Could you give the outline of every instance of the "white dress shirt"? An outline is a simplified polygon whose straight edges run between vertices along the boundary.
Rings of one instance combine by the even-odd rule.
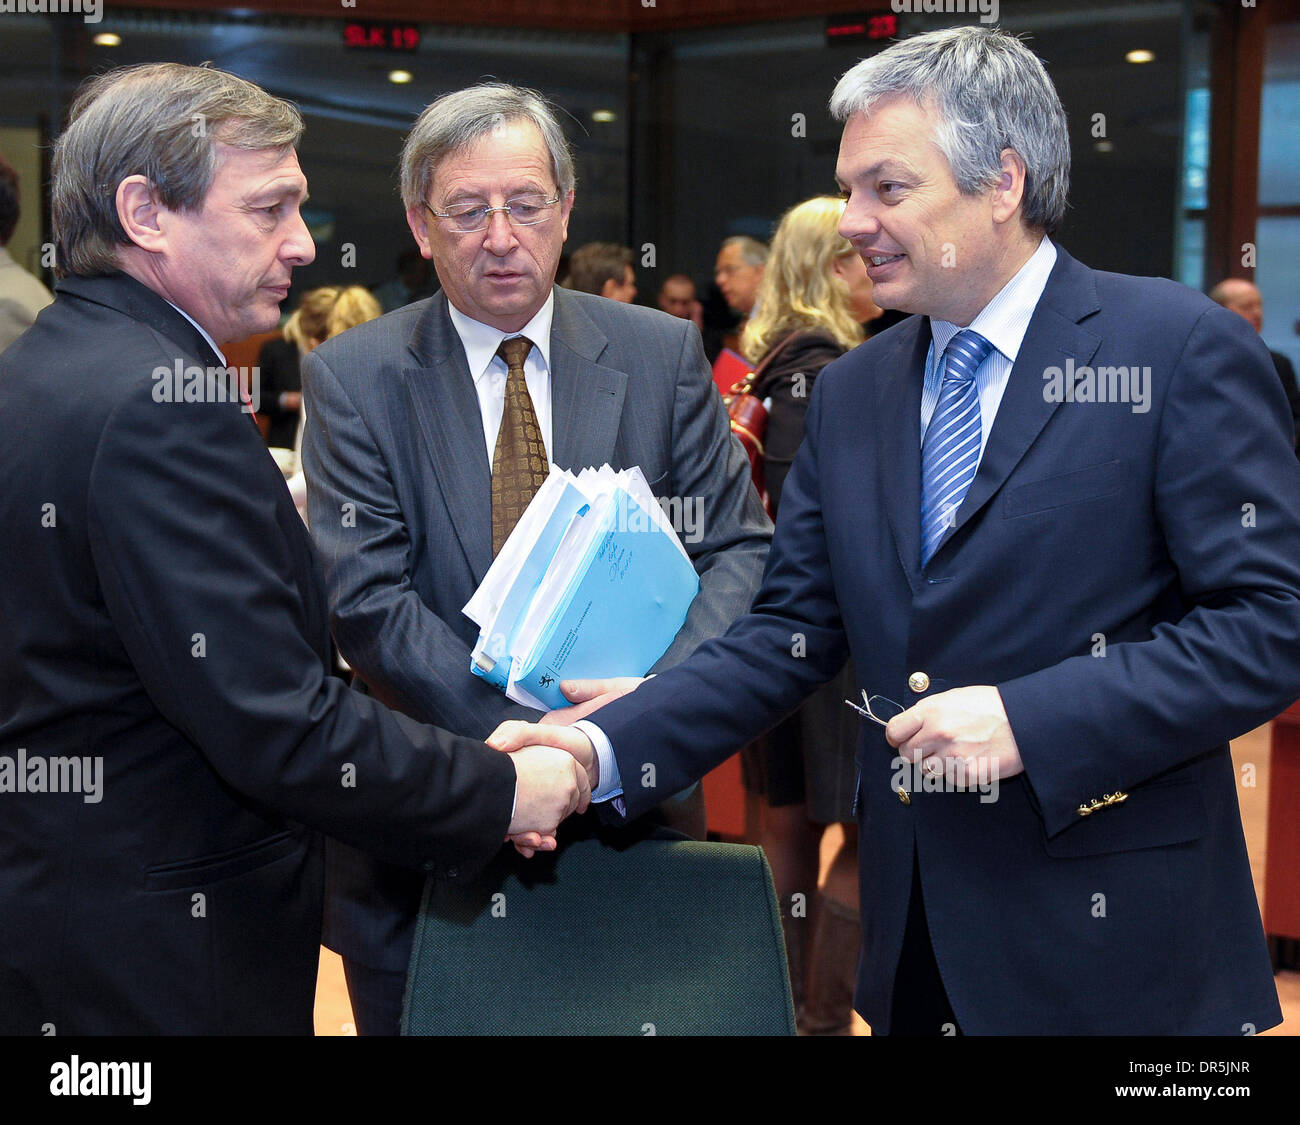
[[[977,369],[975,381],[979,397],[981,425],[981,459],[1015,360],[1029,323],[1057,258],[1057,252],[1051,240],[1044,237],[1035,251],[1019,270],[967,326],[991,342],[993,349]],[[927,356],[920,415],[922,439],[938,402],[943,372],[941,362],[945,348],[961,327],[955,324],[931,319],[932,342]]]
[[[182,308],[169,301],[168,302],[171,306],[196,328],[215,353],[223,366],[228,365],[228,361],[209,333],[192,317]]]
[[[549,460],[553,449],[552,430],[550,347],[554,299],[552,290],[536,315],[518,333],[506,333],[470,318],[449,303],[448,307],[451,321],[461,341],[478,398],[489,467],[493,461],[498,433],[504,410],[504,398],[508,366],[496,352],[504,339],[518,335],[526,336],[534,345],[525,360],[525,380],[539,425]]]
[[[984,336],[995,346],[977,370],[976,383],[980,399],[981,423],[981,458],[1014,363],[1028,326],[1057,258],[1056,247],[1044,236],[1035,252],[972,321],[968,327]],[[941,357],[949,341],[960,329],[955,323],[931,320],[932,341],[927,357],[922,396],[920,425],[922,438],[936,406],[942,379]],[[572,725],[587,735],[593,745],[599,767],[598,783],[592,795],[594,801],[618,799],[622,794],[621,778],[609,738],[594,721],[582,720]]]

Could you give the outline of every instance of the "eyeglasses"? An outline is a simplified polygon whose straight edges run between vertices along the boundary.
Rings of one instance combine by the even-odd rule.
[[[549,218],[551,213],[550,208],[561,200],[558,193],[551,199],[538,194],[524,195],[508,200],[501,207],[492,207],[480,202],[455,203],[444,211],[437,210],[425,201],[425,206],[435,217],[446,220],[451,228],[458,233],[474,233],[487,229],[493,213],[500,212],[505,214],[510,224],[515,227],[537,225]]]
[[[868,696],[866,691],[862,690],[861,694],[866,708],[848,699],[843,701],[862,716],[871,720],[882,726],[887,726],[891,719],[907,710],[903,706],[886,697],[878,695]]]

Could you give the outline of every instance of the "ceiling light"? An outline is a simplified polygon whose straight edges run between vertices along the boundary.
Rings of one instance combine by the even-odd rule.
[[[1125,59],[1130,63],[1139,64],[1153,62],[1156,56],[1153,51],[1146,49],[1135,49],[1126,53]]]
[[[398,84],[406,84],[413,81],[413,76],[412,72],[402,69],[396,69],[389,72],[388,78],[391,83]]]
[[[104,47],[115,47],[120,45],[122,41],[121,36],[115,33],[109,32],[103,32],[96,34],[93,38],[93,44]]]
[[[603,123],[608,123],[616,120],[617,116],[614,111],[607,109],[594,110],[591,116],[593,121]]]

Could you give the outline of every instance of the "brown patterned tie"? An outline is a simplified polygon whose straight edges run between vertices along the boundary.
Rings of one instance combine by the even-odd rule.
[[[493,554],[494,559],[535,494],[547,478],[549,470],[544,440],[525,381],[524,362],[533,345],[527,337],[517,336],[502,341],[497,353],[507,363],[508,371],[504,399],[504,409],[493,458],[491,487]]]

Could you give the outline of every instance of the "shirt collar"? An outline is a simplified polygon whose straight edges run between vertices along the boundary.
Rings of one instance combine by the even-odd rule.
[[[223,366],[228,363],[224,354],[207,331],[182,308],[169,301],[167,302],[196,328],[216,354]]]
[[[543,367],[548,373],[550,369],[549,359],[554,301],[553,287],[543,305],[529,322],[518,332],[507,333],[468,317],[448,301],[449,315],[465,350],[469,371],[476,384],[485,376],[502,341],[508,337],[523,335],[532,341],[540,355]]]
[[[1049,238],[1043,237],[1035,251],[1019,270],[980,312],[968,327],[988,339],[1001,354],[1014,363],[1036,305],[1040,299],[1057,258],[1056,248]],[[941,356],[949,341],[960,330],[957,324],[931,319],[931,328],[935,357]]]

